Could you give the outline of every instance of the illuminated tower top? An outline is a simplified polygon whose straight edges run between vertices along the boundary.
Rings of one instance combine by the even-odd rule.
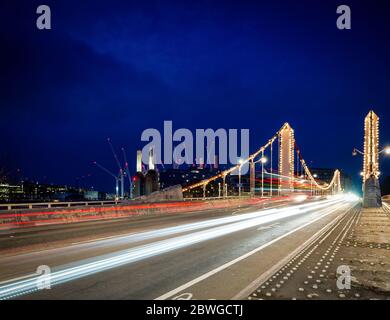
[[[291,192],[293,190],[294,168],[294,148],[295,144],[294,131],[288,123],[285,123],[281,129],[278,134],[279,140],[279,176],[280,174],[279,183],[279,190],[287,189],[282,185],[287,185]],[[283,183],[285,179],[287,183]]]
[[[379,175],[379,129],[379,117],[371,110],[365,118],[365,123],[364,150],[363,176],[363,184],[369,177],[373,176],[378,179]]]

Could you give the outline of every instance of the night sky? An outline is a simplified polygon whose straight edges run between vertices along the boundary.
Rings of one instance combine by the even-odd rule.
[[[50,183],[75,185],[76,177],[92,174],[80,184],[112,192],[113,180],[91,164],[94,159],[115,171],[115,163],[105,138],[110,137],[115,147],[126,146],[132,173],[134,173],[136,149],[144,145],[139,138],[145,128],[162,129],[164,120],[172,120],[174,129],[182,128],[249,128],[252,152],[267,141],[287,120],[295,130],[296,138],[305,159],[312,166],[341,168],[359,180],[362,158],[350,156],[353,147],[363,148],[363,120],[369,110],[374,109],[381,119],[381,145],[390,144],[390,46],[389,25],[390,10],[385,1],[271,1],[159,1],[38,1],[2,0],[0,6],[0,157],[21,169],[24,177]],[[52,13],[52,30],[39,31],[36,27],[36,9],[39,4],[50,5]],[[341,4],[350,5],[352,12],[352,30],[337,30],[336,25],[336,7]],[[390,175],[390,159],[382,159],[381,172]]]

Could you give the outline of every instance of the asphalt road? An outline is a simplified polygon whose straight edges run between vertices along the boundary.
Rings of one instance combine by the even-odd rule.
[[[57,227],[34,231],[30,230],[20,234],[1,236],[0,242],[2,250],[15,248],[0,258],[0,297],[30,299],[158,299],[186,298],[201,299],[230,299],[323,227],[348,210],[354,204],[341,199],[323,201],[278,205],[273,209],[247,208],[222,210],[215,212],[197,212],[166,217],[161,216],[131,220]],[[51,289],[37,288],[37,281],[43,280],[35,272],[39,266],[49,266],[51,273]],[[27,244],[28,252],[20,252]],[[42,250],[43,243],[47,249]]]
[[[62,246],[76,242],[136,232],[140,232],[146,230],[155,228],[172,226],[215,218],[228,215],[241,213],[255,209],[261,209],[280,206],[289,201],[281,200],[264,202],[254,205],[242,205],[238,207],[223,209],[218,209],[178,213],[138,215],[130,216],[127,218],[114,219],[101,221],[90,221],[77,223],[53,225],[49,225],[38,227],[30,227],[18,229],[4,230],[0,230],[0,253],[12,253],[16,251],[40,249]]]

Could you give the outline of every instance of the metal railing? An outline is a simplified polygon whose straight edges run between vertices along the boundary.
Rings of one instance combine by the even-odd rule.
[[[48,202],[16,203],[12,203],[0,204],[0,212],[5,211],[25,209],[36,209],[41,208],[45,209],[52,208],[66,208],[80,206],[90,206],[97,205],[101,206],[108,205],[117,205],[119,201],[113,200],[109,201],[92,201],[70,202]]]
[[[217,200],[232,199],[251,198],[251,195],[248,193],[249,194],[245,195],[244,194],[240,196],[236,195],[231,196],[211,197],[186,197],[182,199],[185,201],[202,201]]]

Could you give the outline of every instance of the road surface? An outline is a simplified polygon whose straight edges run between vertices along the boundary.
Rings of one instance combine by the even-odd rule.
[[[340,196],[328,199],[309,202],[275,204],[267,208],[235,208],[209,212],[198,212],[176,215],[97,223],[55,227],[35,231],[29,230],[22,233],[1,235],[0,246],[4,253],[0,259],[0,297],[10,299],[217,299],[246,298],[254,287],[256,281],[322,229],[344,215],[348,215],[356,203]],[[41,276],[36,273],[38,267],[42,272]]]

